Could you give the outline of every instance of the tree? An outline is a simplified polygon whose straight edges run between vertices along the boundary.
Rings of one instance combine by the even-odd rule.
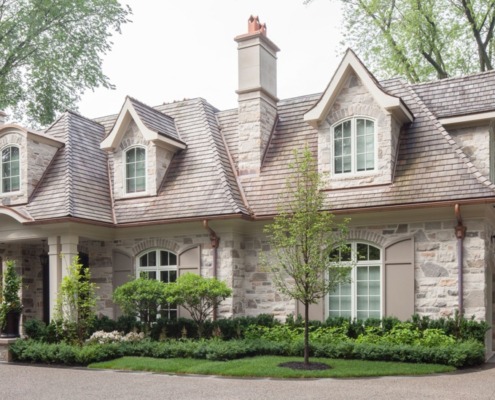
[[[96,307],[97,303],[96,288],[96,284],[90,281],[91,277],[90,272],[88,267],[84,267],[79,261],[79,257],[75,256],[71,264],[67,270],[67,274],[62,280],[58,294],[54,320],[61,330],[60,334],[69,340],[73,339],[80,343],[87,337],[92,324],[96,316]]]
[[[17,117],[24,115],[43,125],[51,123],[55,118],[57,113],[69,107],[73,107],[85,89],[93,89],[99,86],[114,88],[102,71],[102,56],[112,48],[110,39],[112,32],[120,32],[121,25],[127,22],[131,9],[119,4],[118,0],[0,0],[0,95],[0,109],[11,108]]]
[[[141,277],[128,282],[116,288],[113,294],[113,301],[120,306],[125,315],[139,318],[144,325],[145,331],[149,332],[151,326],[156,320],[161,307],[165,305],[167,301],[165,294],[165,289],[168,284],[154,279],[149,279],[145,277]]]
[[[306,147],[303,151],[294,151],[295,160],[289,164],[291,172],[286,184],[287,191],[279,206],[279,212],[272,223],[265,228],[265,232],[268,236],[273,256],[269,259],[265,257],[263,261],[265,268],[271,271],[274,283],[281,293],[300,302],[304,307],[304,364],[309,365],[309,306],[316,303],[330,292],[336,289],[339,284],[348,281],[349,268],[339,265],[337,261],[332,259],[338,249],[345,249],[345,242],[348,220],[338,223],[332,213],[324,211],[324,196],[320,189],[320,177],[310,150]]]
[[[22,279],[17,273],[15,267],[15,262],[9,259],[6,263],[6,270],[4,275],[3,282],[0,282],[0,330],[5,329],[7,322],[7,315],[12,312],[20,314],[23,308],[19,293],[21,287]],[[1,275],[0,279],[2,279]]]
[[[495,25],[495,0],[340,0],[343,12],[343,29],[344,41],[358,53],[375,73],[383,78],[400,75],[412,82],[424,81],[436,77],[440,79],[448,77],[493,69],[495,44],[493,36]],[[305,0],[308,4],[314,0]]]
[[[178,278],[177,281],[167,284],[165,290],[167,301],[181,306],[189,312],[191,317],[198,327],[198,336],[202,337],[204,330],[204,323],[218,305],[224,300],[232,294],[232,291],[225,283],[214,278],[205,278],[193,273],[186,273]]]

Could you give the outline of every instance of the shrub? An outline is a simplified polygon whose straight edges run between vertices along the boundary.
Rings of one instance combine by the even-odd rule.
[[[206,278],[196,274],[190,273],[186,273],[178,278],[176,282],[171,282],[165,286],[165,294],[167,301],[172,304],[180,305],[190,313],[191,317],[197,325],[197,331],[200,338],[203,336],[205,322],[216,307],[224,300],[232,294],[232,290],[225,283],[214,278]]]
[[[145,331],[148,333],[152,325],[156,321],[160,307],[167,303],[164,290],[167,284],[153,279],[139,278],[126,283],[118,287],[113,294],[113,300],[119,305],[126,316],[130,317],[139,318],[143,323]]]

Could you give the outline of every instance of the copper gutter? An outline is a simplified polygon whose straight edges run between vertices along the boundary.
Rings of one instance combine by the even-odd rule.
[[[217,279],[217,268],[218,248],[220,240],[220,239],[215,232],[209,227],[207,219],[203,219],[203,226],[209,233],[210,240],[213,251],[212,270],[212,274],[213,278]],[[217,318],[217,311],[216,307],[214,307],[213,312],[213,320],[215,321]]]
[[[460,204],[455,204],[454,210],[457,221],[457,225],[455,228],[455,233],[457,240],[457,250],[458,272],[458,304],[459,316],[462,317],[463,313],[463,249],[463,241],[465,237],[466,231],[466,227],[463,225],[460,210]]]

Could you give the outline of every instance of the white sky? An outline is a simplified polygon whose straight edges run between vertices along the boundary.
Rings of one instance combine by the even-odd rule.
[[[281,50],[278,54],[278,97],[282,99],[324,91],[340,60],[339,43],[340,12],[336,0],[314,0],[311,5],[305,6],[302,0],[120,0],[125,4],[129,4],[133,11],[132,22],[123,26],[122,34],[114,37],[112,51],[105,56],[103,66],[104,72],[116,86],[116,90],[99,89],[85,93],[79,105],[79,113],[91,118],[118,113],[127,94],[151,106],[186,98],[203,97],[220,110],[237,107],[237,43],[232,39],[237,35],[247,33],[247,21],[250,15],[259,15],[261,23],[267,23],[267,35]]]

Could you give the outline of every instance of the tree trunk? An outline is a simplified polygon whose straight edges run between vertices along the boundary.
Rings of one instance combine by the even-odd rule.
[[[304,363],[305,365],[309,365],[309,303],[306,302],[304,305],[305,314],[304,323]]]

